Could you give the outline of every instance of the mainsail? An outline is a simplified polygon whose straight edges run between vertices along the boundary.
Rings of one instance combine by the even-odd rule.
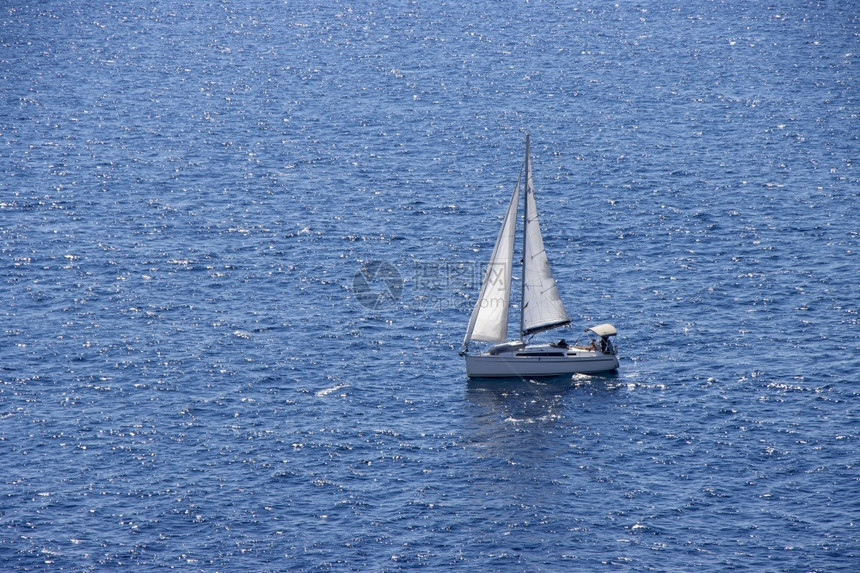
[[[525,213],[523,274],[521,320],[521,337],[569,324],[570,320],[563,305],[549,264],[542,237],[534,194],[530,155],[527,144],[526,165]]]
[[[482,285],[479,298],[473,311],[464,341],[465,346],[471,339],[489,342],[504,342],[507,338],[508,313],[510,298],[513,256],[520,185],[519,178],[508,208],[489,263]]]

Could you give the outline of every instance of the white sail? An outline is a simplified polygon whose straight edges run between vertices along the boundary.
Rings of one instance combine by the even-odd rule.
[[[464,341],[465,346],[471,339],[489,342],[502,342],[507,340],[508,313],[510,298],[513,256],[520,185],[520,180],[518,180],[494,248],[482,285],[479,297],[472,314]]]
[[[526,162],[525,217],[522,301],[521,314],[521,335],[523,336],[569,324],[570,320],[561,300],[548,260],[544,247],[534,195],[530,154],[527,149]]]

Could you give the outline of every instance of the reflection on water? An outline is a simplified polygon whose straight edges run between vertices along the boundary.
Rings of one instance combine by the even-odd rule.
[[[621,386],[616,372],[593,375],[581,374],[544,379],[507,378],[503,379],[469,379],[465,396],[480,409],[477,413],[478,417],[490,415],[509,423],[524,423],[551,422],[562,418],[567,395],[573,390],[594,394],[612,393]]]
[[[527,513],[531,520],[558,510],[560,499],[569,508],[568,515],[575,515],[580,492],[590,480],[588,468],[582,468],[581,456],[599,435],[591,426],[601,427],[612,408],[607,402],[617,403],[617,389],[622,387],[616,374],[595,376],[578,375],[546,379],[517,379],[470,380],[467,385],[466,394],[474,414],[464,436],[474,459],[471,465],[481,469],[468,482],[478,496],[484,496]]]

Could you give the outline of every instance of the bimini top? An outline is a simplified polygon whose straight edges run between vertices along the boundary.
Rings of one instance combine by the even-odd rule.
[[[598,325],[586,329],[586,332],[590,331],[602,337],[614,336],[618,333],[616,329],[613,325],[606,323]]]

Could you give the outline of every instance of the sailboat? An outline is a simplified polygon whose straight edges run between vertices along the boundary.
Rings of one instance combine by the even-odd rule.
[[[465,358],[467,375],[474,378],[548,377],[579,373],[595,373],[618,369],[617,349],[610,339],[617,334],[616,328],[607,322],[585,329],[591,344],[569,344],[562,340],[553,343],[531,344],[531,337],[538,333],[570,325],[571,321],[565,309],[550,268],[541,233],[533,186],[529,136],[526,134],[526,152],[523,170],[520,174],[495,244],[465,336],[461,353]],[[523,246],[519,337],[511,342],[507,336],[512,283],[513,259],[520,190],[524,181]],[[468,346],[473,341],[496,343],[485,351],[472,352]]]

